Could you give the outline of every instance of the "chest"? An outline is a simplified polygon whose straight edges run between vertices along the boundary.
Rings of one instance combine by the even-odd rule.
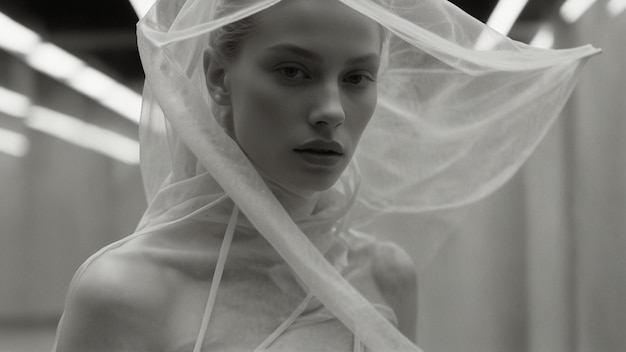
[[[234,351],[336,351],[353,351],[353,334],[314,298],[306,302],[307,296],[285,291],[272,281],[257,277],[255,281],[232,282],[226,281],[221,284],[203,342],[203,351],[229,352]],[[188,287],[178,295],[169,308],[169,325],[166,330],[170,351],[191,352],[198,337],[209,289],[200,285],[195,288]],[[299,309],[304,311],[298,314]]]
[[[231,264],[227,265],[220,283],[202,344],[202,352],[260,351],[320,351],[347,352],[354,351],[354,335],[316,299],[308,296],[285,266],[256,268]],[[164,310],[168,324],[163,329],[168,346],[163,350],[181,352],[192,352],[200,331],[210,289],[212,275],[207,274],[205,279],[182,275],[173,281],[171,300]],[[343,276],[392,322],[396,319],[387,306],[374,281],[367,258],[363,256],[348,256],[349,260],[341,271]]]

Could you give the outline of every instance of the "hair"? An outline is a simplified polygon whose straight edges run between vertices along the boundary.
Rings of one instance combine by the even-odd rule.
[[[213,49],[214,59],[223,64],[231,63],[236,59],[243,41],[255,28],[257,18],[262,12],[253,15],[223,26],[213,31],[210,36],[209,41],[209,46]],[[381,69],[385,67],[389,42],[389,36],[386,29],[381,26],[382,40],[383,46],[381,50],[383,54],[383,61],[381,64]]]
[[[224,66],[233,62],[236,58],[240,50],[243,40],[255,29],[257,13],[223,26],[211,32],[208,39],[208,44],[212,54],[212,59]],[[234,127],[230,109],[225,109],[218,104],[212,104],[212,113],[218,122],[230,136],[234,138]],[[219,0],[215,6],[217,7],[215,16],[219,17],[238,8],[233,3],[225,4]]]
[[[236,57],[240,49],[242,41],[253,31],[255,26],[254,15],[253,15],[221,27],[211,33],[209,44],[214,51],[215,58],[218,62],[225,63],[231,63]]]

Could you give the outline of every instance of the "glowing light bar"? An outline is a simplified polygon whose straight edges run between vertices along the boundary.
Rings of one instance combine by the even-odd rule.
[[[104,106],[138,124],[141,108],[141,96],[132,90],[101,72],[90,67],[83,61],[53,44],[42,41],[39,35],[11,19],[0,12],[0,47],[21,57],[33,68],[66,84],[83,94],[97,101]]]
[[[577,21],[587,10],[597,2],[597,0],[567,0],[561,7],[559,11],[562,18],[565,22],[569,23],[573,23]]]
[[[492,28],[503,35],[507,36],[528,2],[528,0],[500,0],[497,4],[486,23],[488,27]],[[488,29],[483,31],[477,41],[476,48],[478,50],[490,50],[498,44],[498,38],[492,35]]]
[[[49,43],[41,43],[33,48],[30,52],[26,54],[26,62],[33,68],[58,80],[64,81],[69,79],[78,72],[85,66],[84,62],[69,53],[54,45]]]
[[[93,98],[105,106],[121,115],[126,117],[135,123],[139,124],[141,110],[142,100],[141,96],[125,86],[117,84],[115,88],[111,89],[99,96]]]
[[[616,17],[626,10],[626,0],[610,0],[607,4],[606,9],[610,16],[612,17]]]
[[[141,97],[136,93],[127,87],[120,84],[108,76],[88,66],[82,66],[73,75],[65,80],[69,86],[97,101],[104,106],[138,124],[141,108]]]
[[[524,8],[528,2],[528,0],[500,0],[497,4],[489,18],[486,24],[497,31],[504,35],[508,35],[515,22],[516,22]]]
[[[40,131],[81,147],[93,150],[128,164],[139,164],[139,143],[135,140],[106,129],[93,125],[71,116],[42,107],[33,105],[28,97],[0,86],[0,112],[12,116],[25,119],[25,125],[29,127]],[[28,151],[29,147],[28,138],[14,132],[0,129],[0,151],[14,156],[24,156]]]
[[[4,14],[0,12],[0,30],[2,31],[2,35],[0,35],[0,47],[1,47],[8,51],[16,54],[25,55],[33,50],[41,42],[41,38],[37,34],[16,22]]]
[[[71,116],[67,115],[45,108],[37,106],[33,106],[26,122],[27,126],[81,147],[95,151],[125,163],[133,165],[139,163],[139,142],[114,132],[85,122]]]
[[[155,0],[130,0],[131,4],[138,16],[138,18],[142,18],[148,11],[152,6],[154,4]]]
[[[30,148],[30,144],[28,139],[23,135],[19,133],[1,128],[0,129],[0,152],[16,157],[21,157],[25,156],[28,152]]]
[[[90,97],[95,98],[105,96],[109,91],[114,90],[117,86],[115,81],[111,78],[97,70],[87,66],[83,66],[70,77],[67,80],[67,84],[78,91],[79,91]]]
[[[532,46],[540,48],[549,49],[553,47],[555,39],[555,35],[552,27],[548,25],[543,25],[539,30],[535,36],[529,44]]]
[[[22,118],[26,117],[29,110],[31,106],[31,100],[27,97],[21,94],[12,91],[2,87],[0,87],[0,112],[12,116]]]

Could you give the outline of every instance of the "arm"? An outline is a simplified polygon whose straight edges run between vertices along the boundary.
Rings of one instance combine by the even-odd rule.
[[[403,249],[394,244],[384,242],[376,252],[373,269],[374,278],[382,295],[393,310],[398,320],[398,328],[409,339],[414,342],[416,341],[417,318],[417,276],[415,267],[411,258]]]

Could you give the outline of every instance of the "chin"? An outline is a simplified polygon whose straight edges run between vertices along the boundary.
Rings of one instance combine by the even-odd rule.
[[[310,179],[304,180],[297,180],[300,182],[293,182],[293,179],[289,184],[289,189],[295,193],[312,193],[323,192],[333,187],[336,183],[339,177],[327,177],[322,176],[316,177],[313,174]]]

